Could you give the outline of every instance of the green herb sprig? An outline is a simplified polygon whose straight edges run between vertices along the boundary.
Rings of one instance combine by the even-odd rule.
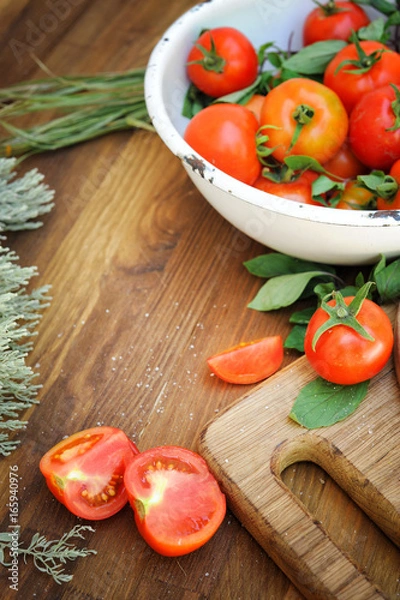
[[[0,156],[7,157],[13,156],[18,157],[20,161],[33,154],[63,148],[114,132],[137,128],[154,131],[146,107],[144,96],[144,68],[138,68],[126,72],[79,76],[67,76],[61,77],[50,75],[46,78],[23,82],[0,90],[0,124],[6,131],[6,135],[0,138]],[[17,126],[12,120],[32,113],[41,113],[41,123],[26,129]],[[44,65],[39,63],[42,68],[47,71]]]
[[[25,564],[30,556],[34,565],[38,570],[51,576],[57,584],[67,583],[72,580],[73,575],[65,573],[65,566],[68,561],[74,561],[78,558],[87,556],[97,554],[97,550],[77,547],[70,542],[75,538],[84,539],[84,532],[92,532],[96,531],[90,526],[76,525],[72,530],[66,533],[58,540],[49,540],[43,535],[35,532],[27,548],[20,545],[16,548],[12,547],[12,553],[17,552],[18,555],[23,557]],[[10,553],[11,533],[9,532],[0,533],[0,563],[7,568],[11,564],[6,557],[6,553]]]

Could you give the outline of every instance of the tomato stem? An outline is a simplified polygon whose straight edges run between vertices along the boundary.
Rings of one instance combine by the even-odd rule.
[[[328,2],[324,3],[319,2],[316,0],[314,0],[314,2],[321,10],[326,17],[329,16],[342,12],[349,12],[349,9],[337,6],[335,0],[328,0]]]
[[[201,52],[203,56],[201,59],[193,61],[186,63],[189,65],[197,64],[202,66],[206,71],[212,71],[221,74],[223,73],[226,64],[226,60],[221,56],[217,53],[214,40],[210,35],[210,49],[208,50],[203,46],[197,43],[195,45]]]
[[[341,292],[335,290],[329,294],[322,300],[321,307],[329,316],[328,320],[319,327],[314,336],[312,342],[312,348],[315,352],[316,345],[321,335],[333,327],[339,325],[344,325],[352,329],[362,337],[372,342],[376,340],[372,337],[368,332],[360,323],[356,317],[361,309],[363,303],[369,293],[371,288],[374,284],[373,282],[368,282],[360,288],[351,302],[347,305]],[[332,306],[327,303],[332,299],[337,302]]]
[[[382,54],[388,50],[384,48],[376,50],[368,54],[363,49],[357,36],[358,35],[351,35],[351,40],[354,44],[357,50],[358,58],[354,60],[350,59],[342,61],[337,67],[335,71],[335,75],[341,70],[348,66],[345,70],[346,73],[357,75],[361,75],[367,73],[380,59],[381,61]]]
[[[288,150],[290,151],[296,143],[304,126],[310,123],[315,113],[313,108],[305,104],[299,104],[293,112],[292,116],[296,123],[296,125],[290,145]]]

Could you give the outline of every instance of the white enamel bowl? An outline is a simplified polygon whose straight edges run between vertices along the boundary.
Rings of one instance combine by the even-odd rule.
[[[230,223],[253,239],[274,250],[305,259],[339,265],[359,265],[373,263],[383,254],[389,258],[400,255],[400,211],[350,211],[304,205],[257,190],[220,171],[193,151],[182,137],[188,121],[181,114],[184,97],[189,84],[185,69],[185,63],[188,51],[202,29],[225,25],[237,27],[251,39],[256,48],[268,41],[274,41],[280,48],[287,48],[288,37],[293,33],[292,48],[301,47],[301,27],[305,13],[316,6],[311,0],[212,0],[193,7],[170,26],[152,52],[145,76],[145,94],[148,111],[157,132],[172,153],[178,157],[193,183],[212,206]]]

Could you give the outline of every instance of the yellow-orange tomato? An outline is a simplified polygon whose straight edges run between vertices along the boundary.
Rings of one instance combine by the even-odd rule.
[[[342,102],[336,93],[321,83],[305,78],[293,78],[280,84],[269,92],[264,101],[261,111],[261,124],[263,134],[268,135],[270,139],[264,144],[272,150],[272,155],[279,161],[283,162],[284,158],[289,155],[306,155],[314,158],[321,163],[325,163],[336,154],[346,139],[348,131],[348,117]]]
[[[375,210],[377,201],[375,194],[369,190],[363,187],[355,180],[350,180],[346,185],[340,200],[336,207],[337,209],[354,210]]]

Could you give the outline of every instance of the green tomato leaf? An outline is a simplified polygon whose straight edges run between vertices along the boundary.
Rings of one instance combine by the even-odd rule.
[[[295,54],[282,62],[282,67],[306,75],[314,75],[323,74],[328,64],[340,50],[346,46],[346,42],[339,40],[331,40],[318,42],[302,48]]]
[[[289,416],[290,418],[308,429],[313,429],[332,425],[344,419],[354,412],[366,395],[368,390],[368,381],[353,385],[344,386],[331,383],[321,378],[317,378],[308,384],[301,390],[294,403]]]
[[[301,325],[307,325],[315,311],[317,307],[315,306],[311,306],[313,307],[308,307],[300,311],[293,312],[289,319],[289,322],[294,324]]]
[[[400,259],[398,259],[383,268],[377,269],[374,274],[378,292],[381,302],[385,303],[399,300],[400,296]]]
[[[266,279],[277,276],[321,269],[329,273],[335,274],[335,269],[331,266],[319,264],[303,260],[283,254],[274,252],[258,256],[243,263],[247,270],[254,275]]]
[[[304,354],[304,340],[307,327],[306,325],[298,324],[294,326],[284,342],[284,348],[289,349],[293,349],[298,351]]]
[[[378,18],[373,20],[370,24],[366,26],[361,28],[357,31],[357,35],[360,40],[372,40],[381,42],[385,43],[388,39],[388,35],[386,31],[386,19]]]
[[[261,311],[270,311],[289,306],[299,299],[311,280],[316,277],[326,276],[326,273],[320,270],[312,271],[277,276],[270,279],[264,284],[248,306],[250,308]]]

